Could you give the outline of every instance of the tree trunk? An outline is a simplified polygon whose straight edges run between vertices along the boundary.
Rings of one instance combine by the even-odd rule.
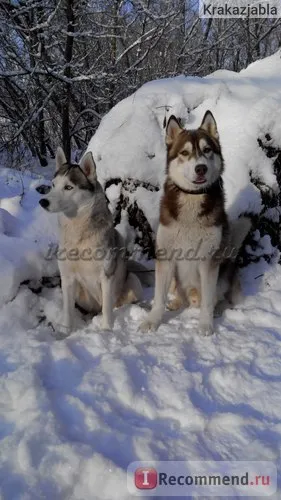
[[[64,76],[70,80],[64,84],[64,96],[62,106],[62,140],[63,146],[67,161],[70,162],[71,158],[71,148],[70,125],[70,111],[71,81],[70,83],[71,73],[71,69],[70,65],[72,60],[73,50],[73,38],[72,33],[74,33],[74,4],[75,0],[66,0],[67,34],[65,50],[65,63]]]

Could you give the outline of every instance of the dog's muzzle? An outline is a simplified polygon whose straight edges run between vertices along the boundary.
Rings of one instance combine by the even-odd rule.
[[[204,184],[206,181],[206,175],[208,170],[207,166],[203,164],[198,164],[200,165],[196,165],[195,170],[196,175],[196,179],[194,182],[194,184]]]

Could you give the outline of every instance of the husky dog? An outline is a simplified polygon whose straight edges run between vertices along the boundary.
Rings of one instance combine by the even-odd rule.
[[[58,260],[61,277],[63,300],[63,319],[59,329],[62,334],[69,334],[74,326],[74,314],[75,302],[81,307],[87,311],[98,313],[102,310],[102,329],[111,329],[113,325],[113,306],[137,301],[142,298],[142,286],[137,276],[129,272],[124,253],[125,248],[122,237],[114,227],[112,215],[108,207],[107,200],[103,190],[97,179],[95,162],[90,151],[83,157],[80,165],[67,163],[63,150],[58,148],[56,156],[56,171],[50,192],[39,202],[42,207],[51,212],[59,212],[60,241],[59,248],[68,258]]]
[[[171,308],[175,309],[189,300],[190,304],[200,303],[199,329],[202,334],[209,335],[213,333],[213,320],[215,303],[224,299],[226,293],[232,299],[238,287],[235,270],[235,256],[231,255],[224,256],[225,250],[234,249],[237,253],[250,228],[250,222],[244,218],[240,219],[233,225],[229,224],[225,210],[222,176],[224,165],[216,122],[211,112],[207,111],[199,128],[194,130],[184,130],[175,117],[170,117],[166,131],[167,159],[167,175],[160,207],[160,220],[156,242],[156,287],[153,307],[147,318],[140,326],[142,331],[157,329],[162,319],[170,286],[173,279],[177,295],[176,299]],[[221,270],[221,284],[217,287],[220,268]]]

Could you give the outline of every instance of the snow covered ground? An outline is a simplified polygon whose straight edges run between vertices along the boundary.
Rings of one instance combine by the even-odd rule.
[[[141,334],[137,329],[146,312],[140,305],[126,306],[115,311],[116,321],[112,333],[100,331],[100,316],[89,322],[80,317],[81,328],[63,341],[55,341],[50,323],[60,317],[62,304],[60,287],[44,286],[40,289],[39,279],[57,274],[56,262],[45,260],[47,247],[57,239],[56,217],[46,213],[38,206],[39,195],[35,188],[44,181],[36,174],[23,174],[3,168],[0,172],[0,401],[0,490],[2,500],[35,500],[39,499],[70,500],[131,500],[126,485],[126,468],[134,460],[269,460],[280,466],[281,438],[281,267],[277,264],[266,264],[263,260],[244,269],[242,275],[246,298],[239,308],[226,311],[223,317],[216,320],[216,334],[206,339],[197,333],[198,310],[193,309],[166,314],[165,321],[156,333]],[[133,97],[117,106],[104,120],[90,146],[97,160],[100,178],[104,181],[112,176],[134,176],[138,164],[138,178],[158,184],[163,181],[164,150],[162,124],[165,110],[158,108],[160,101],[171,107],[168,114],[186,117],[186,126],[196,126],[209,107],[218,120],[226,162],[225,178],[229,213],[234,217],[246,209],[259,213],[261,202],[259,192],[249,181],[249,168],[259,170],[267,185],[276,188],[272,165],[255,143],[260,132],[271,131],[271,145],[281,144],[281,62],[278,55],[254,64],[239,75],[223,71],[204,79],[179,79],[148,84]],[[143,199],[143,207],[152,225],[156,225],[159,196],[153,193],[153,200]],[[146,289],[146,301],[151,302],[154,290]],[[274,498],[281,499],[281,489]],[[116,195],[111,191],[111,203]]]

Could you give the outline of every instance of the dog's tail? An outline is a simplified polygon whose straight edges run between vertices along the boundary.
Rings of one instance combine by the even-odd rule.
[[[242,298],[242,293],[238,270],[238,266],[237,257],[248,234],[252,225],[251,219],[246,216],[241,216],[240,218],[229,223],[230,237],[230,248],[234,250],[234,254],[227,261],[221,265],[219,280],[219,299],[221,299],[224,295],[230,303],[234,305],[240,303]]]
[[[230,237],[230,241],[231,249],[232,247],[235,251],[235,255],[237,256],[243,244],[243,243],[247,236],[251,228],[252,224],[251,220],[249,217],[245,216],[241,216],[240,218],[236,220],[229,223]]]
[[[150,270],[148,269],[142,264],[138,262],[131,259],[130,258],[127,262],[127,269],[129,273],[134,273],[139,279],[144,286],[149,287],[153,286],[154,284],[155,273],[154,270]]]

